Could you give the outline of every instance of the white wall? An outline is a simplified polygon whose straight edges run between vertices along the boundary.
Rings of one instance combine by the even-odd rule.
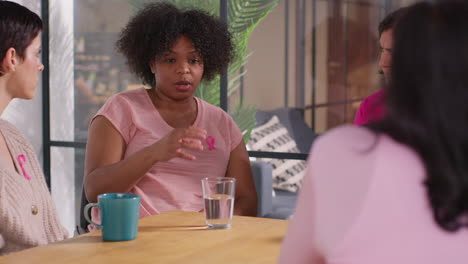
[[[284,1],[281,1],[273,11],[258,24],[249,39],[248,53],[252,53],[245,67],[247,73],[244,78],[244,98],[249,105],[253,105],[262,110],[269,110],[284,106],[284,70],[285,66],[284,39]],[[290,38],[294,38],[294,30],[290,30]],[[290,102],[294,98],[294,94],[290,94]],[[290,63],[291,71],[294,69],[294,64]],[[289,56],[294,56],[294,52],[291,50]],[[290,74],[290,84],[294,76]]]
[[[74,64],[73,55],[74,42],[73,27],[73,0],[49,0],[50,38],[50,106],[51,139],[59,141],[74,141],[74,72],[73,68]],[[75,225],[75,177],[80,177],[83,175],[75,175],[75,150],[72,148],[63,148],[53,147],[51,150],[51,178],[52,196],[58,208],[60,218],[63,224],[72,235]]]

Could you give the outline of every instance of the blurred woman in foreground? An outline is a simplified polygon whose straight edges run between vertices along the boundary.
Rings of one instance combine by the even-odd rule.
[[[314,145],[308,163],[308,171],[294,217],[291,223],[281,251],[280,263],[426,263],[467,263],[468,259],[468,109],[468,5],[461,1],[443,1],[436,3],[419,3],[410,7],[397,23],[394,34],[393,63],[387,97],[388,112],[385,118],[369,128],[345,126],[335,129],[319,139]]]

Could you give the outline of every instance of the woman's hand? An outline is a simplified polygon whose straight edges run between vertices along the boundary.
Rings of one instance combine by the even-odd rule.
[[[126,150],[126,143],[122,136],[119,132],[108,119],[102,116],[97,116],[90,125],[86,154],[85,177],[84,181],[87,199],[91,202],[97,201],[97,195],[104,193],[115,192],[128,192],[132,186],[134,186],[156,162],[168,160],[177,157],[190,160],[195,160],[194,156],[186,152],[188,150],[203,150],[202,142],[206,137],[206,131],[202,129],[192,127],[175,129],[153,144],[138,151],[124,158]]]
[[[165,136],[160,140],[152,145],[150,147],[155,154],[156,159],[159,161],[166,161],[171,159],[177,157],[189,160],[194,160],[197,158],[184,150],[188,150],[203,151],[203,145],[202,143],[205,139],[207,134],[206,130],[194,127],[189,127],[187,128],[176,128]]]

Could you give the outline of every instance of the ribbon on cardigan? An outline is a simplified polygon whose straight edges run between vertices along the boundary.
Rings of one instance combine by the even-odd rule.
[[[23,174],[23,175],[27,180],[31,180],[31,178],[29,174],[27,172],[24,166],[26,162],[26,158],[24,154],[22,154],[17,156],[17,160],[22,170]]]

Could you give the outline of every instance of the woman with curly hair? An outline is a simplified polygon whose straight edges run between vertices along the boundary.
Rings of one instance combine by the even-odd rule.
[[[205,177],[232,177],[237,179],[234,214],[256,216],[257,198],[247,152],[239,129],[229,115],[223,110],[193,96],[202,79],[211,79],[225,69],[233,56],[233,46],[227,26],[216,18],[200,10],[181,10],[168,3],[148,4],[131,19],[121,33],[116,47],[126,58],[130,68],[150,89],[143,88],[122,92],[111,97],[98,112],[90,124],[85,165],[85,190],[88,201],[96,201],[99,194],[113,192],[130,192],[141,196],[140,217],[157,214],[170,210],[202,211],[204,206],[201,190],[201,179]],[[93,217],[97,219],[97,213],[93,212]]]
[[[8,254],[17,251],[66,239],[68,234],[64,227],[60,224],[60,220],[43,175],[41,166],[29,141],[10,123],[0,118],[0,255]],[[10,102],[16,98],[30,100],[35,96],[40,74],[45,68],[40,59],[41,45],[41,33],[43,29],[43,23],[39,16],[25,7],[11,1],[0,1],[0,115],[4,112]]]
[[[468,77],[468,5],[465,1],[445,0],[418,3],[409,7],[395,25],[390,78],[385,98],[388,111],[383,119],[367,127],[345,126],[333,130],[314,143],[308,163],[308,169],[295,212],[281,250],[279,263],[348,263],[373,264],[414,263],[435,264],[445,263],[456,264],[468,264]]]

